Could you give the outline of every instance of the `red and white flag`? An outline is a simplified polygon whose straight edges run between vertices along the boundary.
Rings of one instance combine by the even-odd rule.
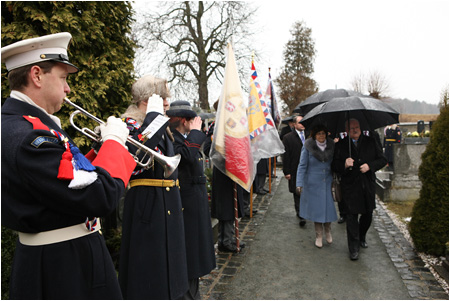
[[[220,170],[247,191],[250,191],[256,170],[254,165],[250,142],[248,122],[246,110],[247,106],[243,96],[236,64],[234,52],[230,43],[227,44],[227,61],[225,69],[225,75],[221,94],[218,105],[211,149],[210,154],[211,160],[213,165]]]

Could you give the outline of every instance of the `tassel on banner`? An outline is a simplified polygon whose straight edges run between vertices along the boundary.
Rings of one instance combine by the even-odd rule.
[[[66,148],[66,150],[63,154],[61,159],[57,178],[63,180],[72,180],[74,177],[73,166],[72,161],[73,157],[71,152],[69,148]]]

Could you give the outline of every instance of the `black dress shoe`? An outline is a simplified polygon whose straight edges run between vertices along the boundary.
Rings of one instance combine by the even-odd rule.
[[[255,193],[259,195],[265,195],[268,193],[262,190],[260,191],[256,191]]]
[[[361,241],[360,244],[361,247],[364,248],[368,248],[368,244],[364,241]]]
[[[355,252],[351,252],[350,255],[350,259],[354,261],[354,260],[358,260],[359,254],[357,251]]]
[[[338,223],[341,224],[345,222],[346,220],[344,219],[346,218],[341,216],[338,220]]]
[[[252,210],[252,216],[254,216],[258,211],[259,210]],[[250,213],[246,213],[245,216],[246,217],[250,217]]]
[[[306,223],[306,220],[305,220],[301,218],[300,222],[299,223],[300,227],[304,227]]]
[[[220,252],[237,253],[237,248],[235,244],[233,245],[220,245],[219,244],[218,249]],[[240,247],[242,250],[245,246],[245,244],[243,243],[242,244],[241,242]]]
[[[269,190],[264,188],[261,190],[267,193],[269,192]]]

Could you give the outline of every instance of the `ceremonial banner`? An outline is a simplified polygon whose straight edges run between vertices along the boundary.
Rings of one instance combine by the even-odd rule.
[[[261,159],[274,157],[283,154],[285,150],[283,145],[280,139],[269,109],[263,97],[257,78],[257,74],[253,60],[252,63],[252,73],[250,81],[250,87],[248,111],[249,132],[251,140],[251,145],[255,164],[257,164]]]
[[[231,44],[229,43],[227,47],[227,61],[225,69],[225,76],[221,94],[218,105],[211,149],[210,154],[212,164],[221,171],[246,190],[250,191],[255,174],[256,169],[253,160],[252,152],[250,146],[250,141],[248,123],[246,111],[247,108],[243,97],[234,54]]]

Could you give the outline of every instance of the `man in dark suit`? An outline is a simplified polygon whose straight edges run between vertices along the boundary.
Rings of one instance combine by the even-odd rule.
[[[300,227],[304,226],[306,222],[299,213],[300,195],[296,194],[295,190],[296,182],[297,169],[299,164],[301,151],[306,138],[305,127],[301,124],[302,116],[296,116],[293,118],[294,126],[294,131],[285,135],[283,138],[283,143],[285,148],[285,152],[283,155],[283,172],[286,178],[289,182],[289,191],[293,193],[294,199],[294,203],[296,215],[300,217]]]

